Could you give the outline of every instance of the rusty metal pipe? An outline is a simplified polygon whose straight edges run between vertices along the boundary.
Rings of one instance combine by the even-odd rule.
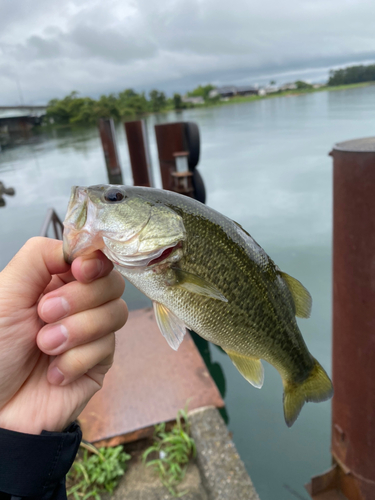
[[[315,486],[312,491],[313,498],[342,498],[342,494],[349,500],[375,500],[375,494],[375,137],[336,143],[331,154],[333,158],[334,198],[333,217],[334,221],[333,238],[333,382],[335,393],[332,403],[332,454],[335,466],[327,474],[313,479],[311,486]]]
[[[105,159],[109,182],[112,184],[123,184],[122,172],[117,149],[115,129],[113,119],[101,118],[99,121],[99,130]]]
[[[128,147],[132,171],[133,177],[133,184],[136,186],[154,187],[154,184],[150,155],[146,124],[143,120],[136,120],[138,121],[125,122],[124,126]]]
[[[175,182],[172,175],[176,170],[174,153],[180,151],[186,151],[186,142],[184,134],[184,122],[174,122],[165,124],[155,125],[155,130],[161,174],[163,189],[174,191]]]

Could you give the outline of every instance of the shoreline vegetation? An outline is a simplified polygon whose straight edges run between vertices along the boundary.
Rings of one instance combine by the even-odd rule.
[[[117,94],[102,95],[98,100],[87,97],[80,97],[78,92],[73,92],[62,99],[53,99],[48,104],[44,122],[44,126],[63,126],[76,125],[80,126],[95,125],[99,118],[112,118],[116,121],[124,121],[138,119],[154,113],[161,113],[171,111],[181,111],[186,109],[207,107],[255,101],[279,97],[303,95],[309,93],[325,91],[335,91],[363,87],[375,84],[375,64],[368,66],[354,66],[337,70],[331,70],[328,82],[324,85],[313,85],[301,80],[277,87],[274,81],[262,89],[250,86],[238,88],[234,86],[218,88],[210,84],[205,86],[200,85],[195,89],[184,96],[175,93],[172,98],[167,98],[163,92],[154,89],[146,96],[145,92],[138,93],[131,89],[127,89]]]

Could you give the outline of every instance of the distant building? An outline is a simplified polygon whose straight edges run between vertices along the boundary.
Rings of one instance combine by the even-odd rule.
[[[243,96],[252,95],[258,95],[259,91],[259,90],[257,87],[253,86],[241,86],[237,87],[237,95]]]
[[[295,90],[297,89],[297,85],[294,83],[286,83],[280,87],[280,91]]]
[[[18,138],[21,136],[25,135],[36,125],[41,124],[43,117],[46,113],[46,106],[17,106],[13,107],[7,106],[0,106],[0,150],[12,141],[12,138]]]
[[[225,86],[221,87],[211,90],[209,94],[209,98],[214,98],[218,96],[222,99],[226,99],[239,95],[237,96],[257,95],[259,91],[257,87],[248,85],[249,86],[236,86],[230,85],[232,86]]]
[[[183,96],[182,98],[182,102],[187,103],[189,103],[195,105],[200,105],[204,104],[204,98],[200,96],[188,97],[190,96]]]
[[[214,89],[210,91],[208,95],[209,98],[212,99],[218,96],[219,94],[218,90],[216,89]]]
[[[326,86],[323,84],[315,83],[317,84],[313,84],[313,88],[316,89]]]
[[[275,85],[269,85],[264,88],[266,94],[269,94],[279,92],[280,88]]]
[[[0,129],[4,135],[4,133],[23,132],[31,129],[35,125],[39,125],[42,121],[43,117],[46,113],[46,106],[17,106],[13,107],[9,106],[0,106]]]
[[[225,86],[218,88],[214,89],[215,92],[217,92],[215,96],[219,95],[222,98],[231,97],[235,97],[233,96],[237,95],[237,87],[233,86]],[[212,90],[210,93],[210,95],[212,91],[213,92]]]

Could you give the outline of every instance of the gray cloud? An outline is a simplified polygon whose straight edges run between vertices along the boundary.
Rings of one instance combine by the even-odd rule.
[[[373,20],[375,16],[375,3],[371,0],[290,0],[286,3],[278,0],[231,0],[165,0],[159,3],[152,0],[62,0],[55,2],[48,0],[18,0],[18,2],[0,2],[0,67],[1,103],[14,103],[19,99],[15,81],[18,77],[27,102],[45,102],[54,97],[61,97],[74,89],[84,94],[95,96],[104,92],[115,92],[127,87],[149,90],[155,86],[170,93],[174,90],[183,91],[200,83],[262,83],[276,74],[279,82],[303,76],[307,78],[326,78],[330,67],[356,62],[371,61],[375,59],[375,39],[373,35]]]

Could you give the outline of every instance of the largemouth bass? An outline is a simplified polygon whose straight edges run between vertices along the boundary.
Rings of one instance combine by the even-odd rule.
[[[321,402],[333,395],[332,383],[323,368],[309,352],[298,327],[295,316],[309,318],[312,303],[311,296],[301,283],[279,269],[261,247],[240,225],[210,208],[192,199],[172,192],[148,188],[107,185],[73,188],[64,225],[64,254],[67,261],[99,249],[112,261],[119,272],[152,300],[158,326],[171,347],[177,350],[188,327],[205,339],[223,347],[240,373],[254,386],[261,389],[264,377],[261,358],[273,365],[281,375],[284,388],[284,416],[288,427],[293,424],[306,401]]]

